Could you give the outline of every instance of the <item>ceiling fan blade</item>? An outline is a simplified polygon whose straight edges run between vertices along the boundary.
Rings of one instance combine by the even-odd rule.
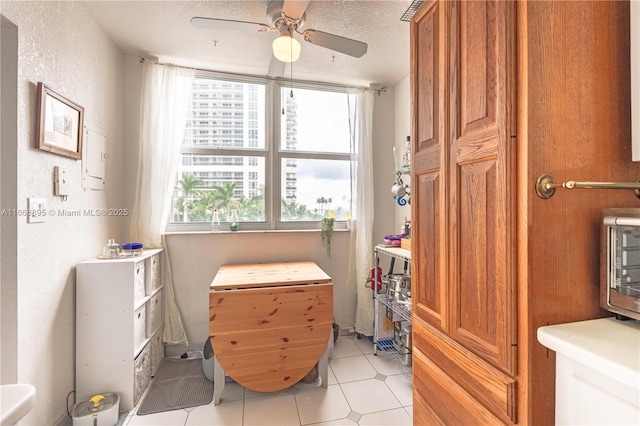
[[[290,18],[295,19],[300,19],[305,12],[311,0],[284,0],[282,10],[285,15]]]
[[[269,27],[265,24],[244,21],[228,20],[212,18],[195,17],[191,19],[191,24],[196,27],[200,28],[220,30],[233,30],[256,31],[267,31]]]
[[[272,55],[270,64],[267,72],[267,76],[272,78],[283,77],[284,72],[286,63],[279,60]]]
[[[303,32],[304,40],[316,45],[320,46],[342,53],[355,57],[362,57],[367,51],[368,47],[366,43],[340,36],[320,31],[310,29]]]

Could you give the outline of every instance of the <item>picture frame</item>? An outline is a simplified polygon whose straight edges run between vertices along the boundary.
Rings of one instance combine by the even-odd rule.
[[[37,145],[39,149],[61,155],[78,160],[82,159],[84,108],[52,90],[41,82],[37,84],[37,114],[36,125]]]

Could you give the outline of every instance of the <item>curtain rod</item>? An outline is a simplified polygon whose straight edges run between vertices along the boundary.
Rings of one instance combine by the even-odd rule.
[[[376,91],[380,95],[380,89],[374,88],[381,85],[372,84],[368,87],[364,86],[342,85],[342,84],[305,80],[291,79],[287,79],[283,77],[275,77],[236,73],[209,70],[195,67],[190,67],[172,63],[169,64],[202,73],[208,73],[231,78],[269,80],[279,82],[290,82],[304,84],[310,84],[336,88],[352,89],[367,88]],[[165,63],[160,62],[159,58],[154,56],[149,56],[139,55],[139,63],[150,62],[160,65],[165,65]],[[386,92],[386,86],[381,90]]]

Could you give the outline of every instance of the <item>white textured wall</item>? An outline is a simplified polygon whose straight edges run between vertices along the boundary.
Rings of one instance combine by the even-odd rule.
[[[411,119],[410,80],[409,75],[395,86],[395,143],[397,156],[400,156],[406,145],[406,137],[411,134]],[[404,217],[411,219],[411,205],[399,206],[396,201],[395,206],[395,228],[396,232],[400,232],[404,224]],[[402,177],[404,184],[410,184],[410,175],[403,175]]]
[[[122,171],[126,189],[123,195],[125,204],[133,206],[135,198],[135,184],[137,181],[137,175],[139,152],[140,110],[140,106],[142,86],[142,65],[140,61],[140,57],[136,55],[126,54],[123,61],[124,76],[123,89],[123,111],[124,115],[123,132],[123,150],[124,166]],[[131,228],[127,227],[127,231]]]
[[[374,93],[373,137],[374,177],[372,188],[375,192],[374,207],[374,228],[373,232],[374,244],[382,242],[385,235],[395,233],[394,218],[394,202],[390,189],[394,179],[394,169],[393,154],[395,123],[395,102],[394,87],[388,87],[386,92]]]
[[[200,346],[208,335],[208,298],[209,286],[220,266],[224,264],[283,262],[290,261],[314,261],[332,278],[334,286],[334,318],[341,326],[352,326],[355,321],[355,287],[346,288],[349,257],[349,247],[350,233],[345,231],[334,231],[332,242],[331,258],[327,257],[325,249],[322,245],[319,231],[288,232],[284,231],[260,232],[170,234],[166,237],[177,303],[182,313],[182,319],[191,346]]]
[[[78,210],[129,207],[121,204],[122,136],[122,55],[84,10],[80,2],[24,2],[2,1],[1,12],[18,26],[19,42],[18,115],[18,208],[27,208],[27,197],[41,197],[47,200],[48,209]],[[108,236],[121,239],[126,219],[96,217],[62,217],[48,215],[46,223],[28,224],[24,217],[18,218],[18,307],[17,381],[35,384],[38,404],[20,424],[31,425],[53,424],[66,416],[68,393],[74,389],[75,335],[75,264],[99,253]],[[36,85],[40,81],[85,108],[85,122],[103,129],[107,139],[107,191],[84,191],[81,186],[81,162],[34,148],[35,133]],[[53,195],[53,168],[57,165],[65,168],[71,184],[68,202]],[[98,338],[101,330],[95,330]]]
[[[0,26],[1,30],[0,43],[0,133],[1,147],[0,202],[2,208],[15,207],[17,195],[17,92],[18,64],[18,35],[17,26],[1,15]],[[1,384],[14,383],[17,379],[17,355],[15,349],[18,340],[17,333],[17,216],[1,215],[0,220],[1,227],[0,244],[1,272],[0,277],[0,379]]]

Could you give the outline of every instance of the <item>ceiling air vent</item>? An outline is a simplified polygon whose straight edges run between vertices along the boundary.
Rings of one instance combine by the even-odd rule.
[[[407,22],[411,21],[411,19],[424,3],[426,1],[424,0],[413,0],[413,1],[408,8],[404,13],[400,19],[402,20],[400,21],[407,21]]]

